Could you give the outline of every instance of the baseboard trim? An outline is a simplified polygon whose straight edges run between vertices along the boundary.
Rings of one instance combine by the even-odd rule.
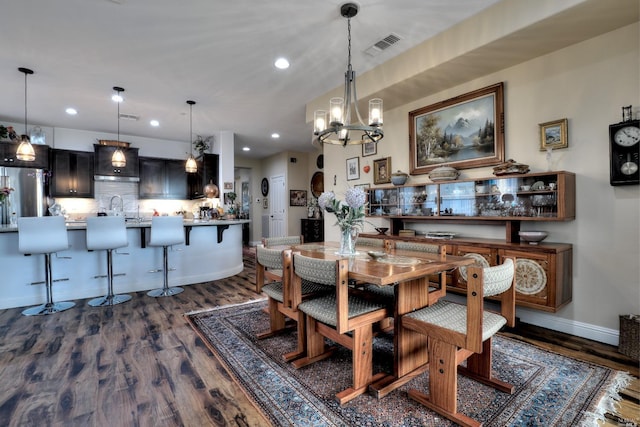
[[[522,322],[549,329],[584,338],[616,346],[619,344],[619,331],[617,330],[559,317],[549,314],[518,307],[516,315]]]

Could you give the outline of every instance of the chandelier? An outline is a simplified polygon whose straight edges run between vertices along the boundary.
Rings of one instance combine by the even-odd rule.
[[[117,146],[112,156],[112,166],[114,167],[121,168],[126,167],[126,159],[125,155],[120,146],[120,104],[123,100],[120,92],[124,92],[124,89],[120,87],[113,87],[113,89],[117,93],[112,98],[117,104]]]
[[[343,146],[368,143],[372,142],[376,143],[385,136],[382,129],[383,121],[383,101],[379,97],[369,100],[369,107],[368,124],[364,123],[359,111],[356,89],[356,75],[352,68],[351,59],[351,18],[357,15],[359,8],[355,3],[346,3],[341,6],[341,16],[348,19],[348,65],[345,77],[344,97],[335,97],[330,99],[329,111],[319,110],[314,111],[314,134],[319,142]],[[357,122],[351,124],[351,108],[353,104]]]
[[[26,68],[21,67],[17,69],[25,75],[25,100],[24,104],[25,110],[25,129],[24,134],[21,135],[21,141],[17,149],[16,154],[17,159],[23,161],[35,161],[35,152],[33,147],[30,141],[27,130],[27,76],[33,74],[33,70]]]
[[[193,155],[192,130],[192,109],[196,102],[192,100],[186,101],[190,108],[190,130],[189,135],[190,153],[185,165],[185,171],[188,173],[197,173],[197,163]]]

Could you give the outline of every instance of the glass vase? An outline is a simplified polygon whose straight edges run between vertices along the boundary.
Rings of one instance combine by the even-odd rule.
[[[342,226],[341,229],[340,249],[336,254],[343,256],[352,256],[357,254],[356,249],[356,242],[358,234],[358,230],[357,227]]]

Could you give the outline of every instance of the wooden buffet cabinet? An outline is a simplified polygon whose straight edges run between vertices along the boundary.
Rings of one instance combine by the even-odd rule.
[[[520,242],[518,233],[522,221],[569,221],[575,219],[575,174],[561,171],[454,181],[443,181],[418,185],[372,188],[368,190],[368,215],[389,219],[390,225],[389,235],[377,235],[363,234],[363,236],[446,244],[448,254],[471,257],[486,266],[499,265],[506,256],[516,257],[516,305],[553,312],[570,302],[572,297],[572,245],[565,243],[542,243],[535,245]],[[455,237],[447,240],[431,238],[427,236],[410,237],[400,233],[414,223],[443,221],[447,223],[496,225],[505,227],[505,240]],[[458,293],[466,292],[466,270],[452,272],[448,277],[448,290]]]

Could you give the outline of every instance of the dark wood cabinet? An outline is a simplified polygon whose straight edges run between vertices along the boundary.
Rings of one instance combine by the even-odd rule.
[[[140,176],[139,189],[139,197],[142,199],[188,199],[188,179],[185,170],[185,161],[181,160],[141,157],[139,160]]]
[[[93,179],[94,171],[94,153],[68,150],[52,149],[52,163],[50,192],[52,197],[67,197],[90,198],[94,198],[94,183]]]
[[[22,167],[44,169],[50,169],[50,147],[47,145],[32,144],[36,157],[34,161],[22,161],[17,159],[16,153],[19,143],[15,142],[7,141],[5,142],[0,142],[0,166],[13,167]]]
[[[111,163],[112,155],[118,147],[104,145],[94,144],[94,159],[95,179],[104,181],[115,180],[127,180],[136,182],[139,178],[139,169],[138,148],[122,147],[126,160],[126,167],[119,168],[113,167]]]
[[[211,182],[217,185],[222,193],[222,190],[218,181],[219,169],[219,155],[215,154],[209,154],[205,153],[201,158],[197,160],[198,166],[198,171],[192,174],[188,174],[189,196],[190,199],[197,199],[205,197],[203,190],[205,185],[209,184]]]
[[[324,220],[320,219],[313,219],[301,219],[301,234],[305,243],[312,242],[320,242],[324,241]]]

